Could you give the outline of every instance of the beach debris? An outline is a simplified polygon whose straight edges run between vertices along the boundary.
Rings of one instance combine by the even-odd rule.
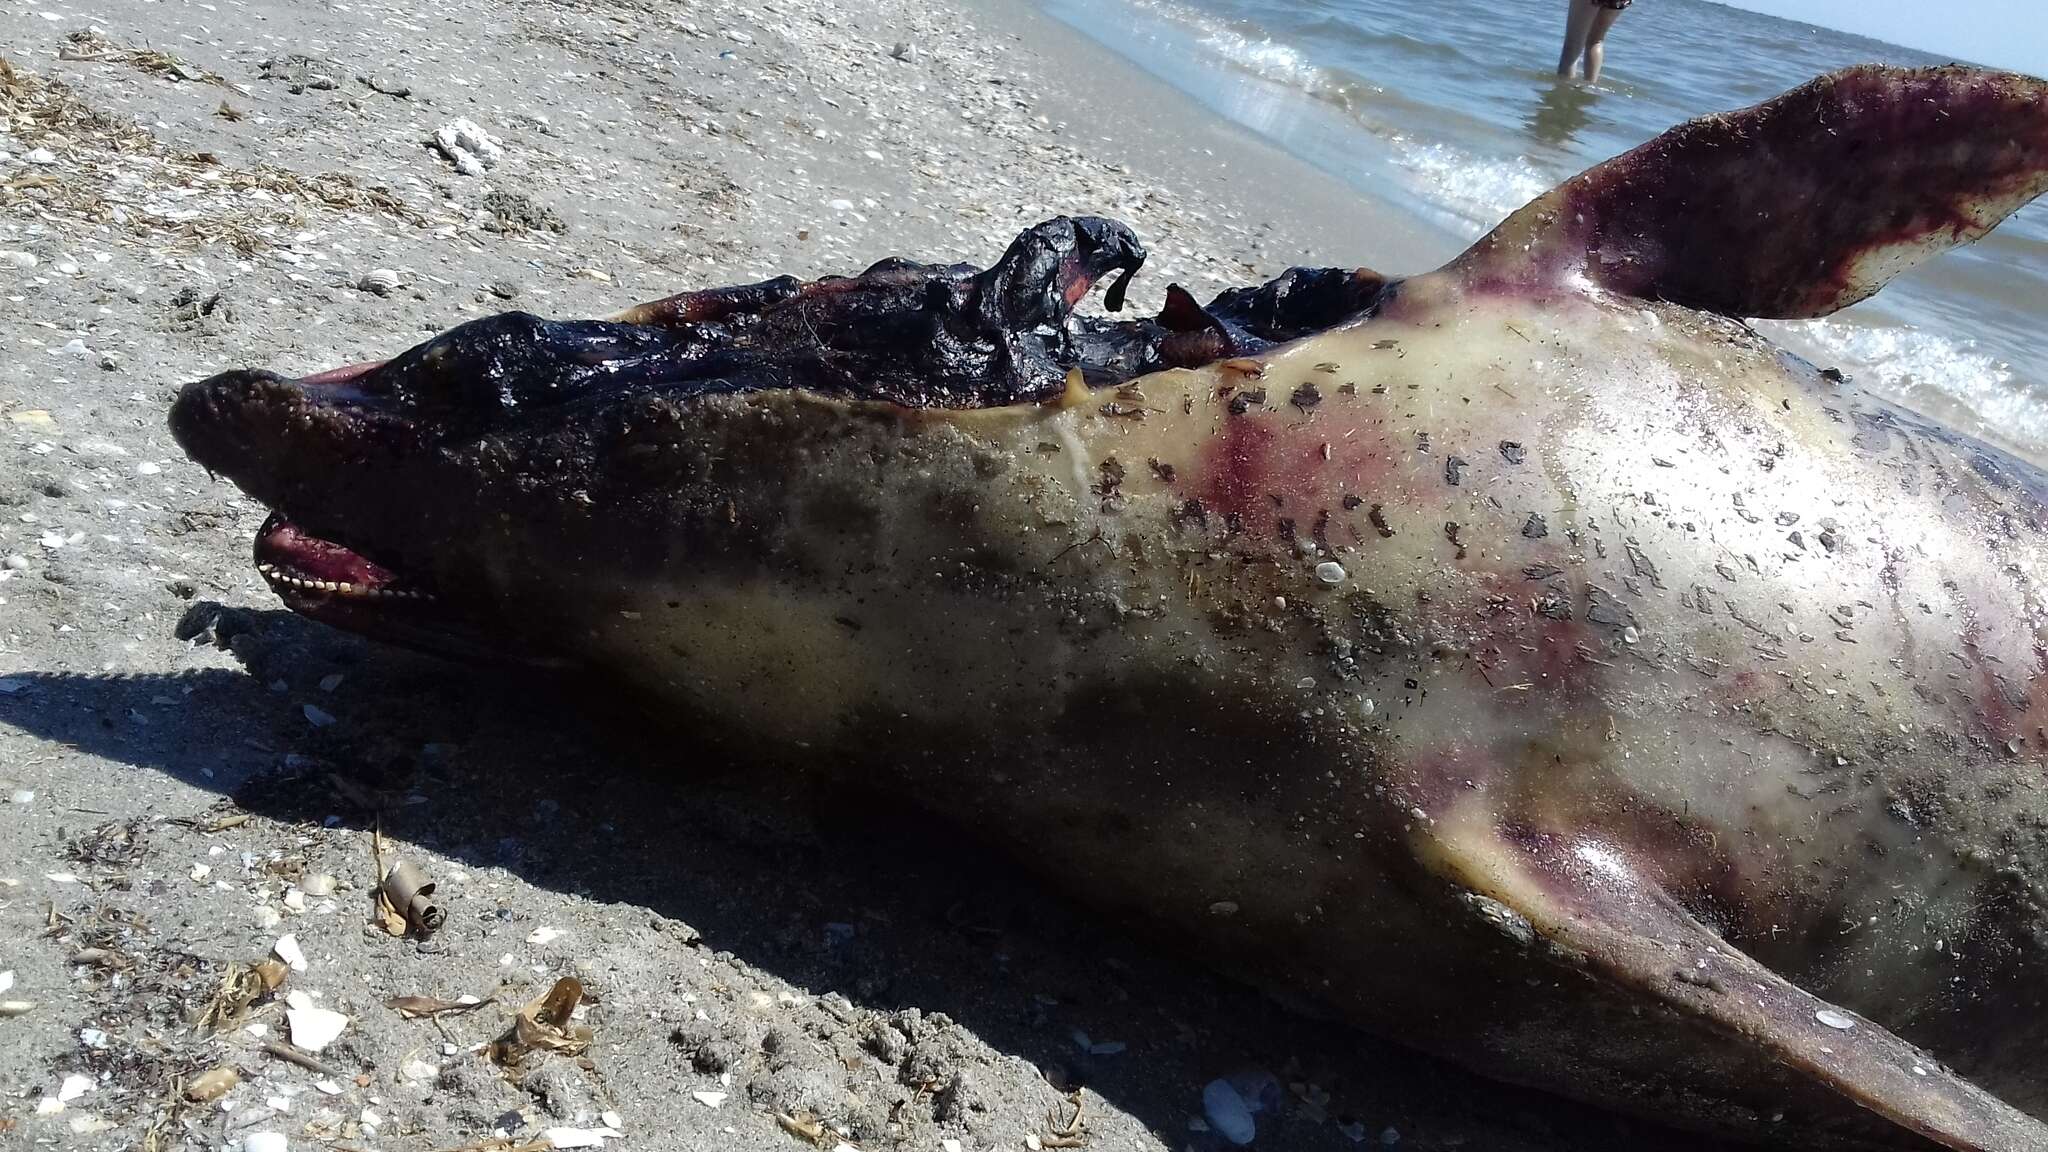
[[[530,933],[526,939],[527,943],[539,946],[544,946],[563,936],[562,930],[542,925]]]
[[[394,1009],[407,1019],[430,1018],[446,1015],[469,1013],[493,1001],[489,999],[466,994],[453,1001],[418,995],[402,995],[389,998],[384,1002],[386,1007]]]
[[[409,84],[402,80],[384,73],[368,73],[358,77],[363,84],[376,92],[396,98],[408,98],[411,94],[412,90]]]
[[[521,193],[501,189],[486,193],[478,204],[479,225],[488,232],[511,235],[542,231],[561,233],[567,230],[567,225],[553,209]]]
[[[107,62],[124,64],[146,72],[176,81],[212,83],[222,87],[233,87],[226,79],[216,74],[189,64],[169,54],[153,48],[131,48],[114,41],[94,29],[80,29],[66,36],[66,45],[58,50],[59,59],[77,62]]]
[[[184,1085],[183,1092],[185,1099],[194,1103],[209,1103],[223,1096],[240,1082],[240,1073],[233,1065],[222,1065],[196,1075]]]
[[[821,1147],[827,1138],[827,1128],[815,1115],[806,1109],[792,1114],[777,1112],[775,1116],[778,1126],[791,1135]]]
[[[516,1013],[512,1028],[489,1046],[492,1061],[507,1067],[516,1066],[528,1054],[537,1050],[574,1057],[581,1054],[594,1039],[591,1027],[573,1021],[572,1015],[585,994],[581,982],[572,977],[562,977],[545,994],[529,1002]]]
[[[337,881],[333,875],[325,873],[308,874],[301,880],[300,888],[308,897],[319,898],[330,896],[336,891]]]
[[[346,72],[336,63],[295,53],[264,60],[259,69],[261,78],[284,83],[291,94],[300,94],[310,89],[319,91],[334,90],[341,86],[338,78]]]
[[[715,1109],[721,1106],[729,1096],[729,1092],[708,1090],[699,1090],[692,1093],[693,1098],[706,1107]]]
[[[317,1053],[337,1039],[348,1026],[349,1019],[345,1014],[318,1006],[307,991],[296,990],[287,995],[287,1023],[292,1044],[301,1050]]]
[[[383,298],[402,287],[404,282],[401,273],[391,269],[374,269],[361,276],[356,284],[357,289]]]
[[[265,1040],[260,1047],[265,1053],[273,1057],[306,1069],[322,1076],[332,1078],[343,1078],[345,1074],[321,1061],[317,1057],[280,1042]]]
[[[242,1152],[288,1152],[288,1142],[283,1134],[267,1130],[248,1134],[242,1137]]]
[[[294,933],[279,937],[273,947],[273,954],[295,972],[305,972],[309,966]]]
[[[60,1085],[56,1098],[64,1104],[77,1099],[93,1089],[95,1081],[89,1076],[74,1073],[66,1076]]]
[[[502,154],[501,144],[480,126],[466,118],[456,120],[436,130],[432,143],[455,167],[461,175],[479,176],[496,165]]]
[[[431,900],[437,885],[409,862],[400,860],[385,872],[378,893],[388,911],[396,913],[402,922],[400,930],[391,934],[403,936],[405,927],[409,926],[424,935],[431,934],[445,923],[446,911]],[[388,919],[385,928],[390,931]]]
[[[1076,1088],[1068,1099],[1074,1110],[1072,1116],[1062,1119],[1057,1108],[1047,1114],[1048,1135],[1036,1139],[1039,1147],[1051,1149],[1067,1149],[1084,1147],[1087,1141],[1086,1125],[1083,1116],[1085,1105],[1085,1088]]]
[[[239,1022],[253,1004],[282,985],[290,969],[285,961],[271,956],[252,965],[229,964],[212,999],[198,1021],[201,1032],[224,1029]]]
[[[914,64],[918,62],[921,56],[919,49],[913,44],[906,42],[897,42],[890,51],[890,56],[897,61],[909,64]]]

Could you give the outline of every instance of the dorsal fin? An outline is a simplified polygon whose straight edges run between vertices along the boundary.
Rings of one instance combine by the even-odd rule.
[[[1973,241],[2048,187],[2048,83],[2032,77],[1957,67],[1906,69],[1868,65],[1832,73],[1754,107],[1690,121],[1559,186],[1516,212],[1449,266],[1482,290],[1542,289],[1582,278],[1608,290],[1739,317],[1804,318],[1825,315],[1868,297],[1903,269],[1952,246]]]

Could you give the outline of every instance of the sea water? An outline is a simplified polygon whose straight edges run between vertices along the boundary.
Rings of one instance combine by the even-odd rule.
[[[1912,49],[1698,0],[1635,0],[1610,31],[1600,84],[1561,80],[1554,74],[1566,15],[1564,0],[1041,0],[1048,10],[1208,106],[1413,219],[1452,253],[1556,182],[1696,116],[1753,104],[1836,68],[1867,61],[1918,66],[1951,62]],[[1823,320],[1758,324],[1776,340],[1820,364],[1839,367],[1874,389],[2040,460],[2048,460],[2048,200],[2030,205],[1976,244],[1947,253],[1899,277],[1877,297]]]

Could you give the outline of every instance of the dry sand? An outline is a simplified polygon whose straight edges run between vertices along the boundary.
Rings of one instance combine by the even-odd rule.
[[[65,4],[35,0],[0,5],[0,153],[0,764],[0,969],[12,974],[0,1008],[0,1147],[261,1149],[272,1132],[297,1149],[535,1148],[545,1129],[618,1126],[624,1146],[668,1149],[1208,1148],[1217,1138],[1190,1125],[1211,1076],[1263,1068],[1284,1084],[1285,1106],[1261,1120],[1260,1148],[1624,1148],[1646,1138],[1622,1122],[1491,1085],[1278,1006],[1045,894],[959,837],[633,738],[633,725],[559,682],[465,669],[374,647],[283,613],[246,560],[261,510],[181,457],[163,423],[177,385],[233,364],[300,372],[387,354],[460,320],[509,307],[587,316],[691,286],[856,270],[887,254],[988,261],[1025,225],[1062,211],[1113,214],[1135,225],[1156,254],[1132,300],[1155,307],[1170,280],[1207,292],[1306,262],[1416,270],[1448,251],[1042,18],[1011,4],[594,2]],[[479,1050],[562,976],[582,980],[592,1041],[581,1055],[539,1052],[507,1072]],[[435,881],[448,922],[428,939],[394,937],[372,922],[373,828]],[[196,1021],[288,932],[305,967],[217,1029]],[[349,1018],[313,1071],[263,1051],[289,1034],[287,992]],[[463,118],[502,142],[495,167],[465,176],[425,140]],[[406,1020],[389,998],[488,998],[465,1014]],[[240,1082],[214,1100],[186,1101],[194,1076],[226,1067]]]

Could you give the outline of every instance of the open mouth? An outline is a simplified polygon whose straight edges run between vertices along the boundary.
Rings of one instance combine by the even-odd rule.
[[[279,512],[272,512],[258,531],[254,552],[257,570],[279,595],[293,594],[294,599],[317,596],[356,601],[432,601],[438,598],[430,591],[341,544],[308,533]]]

